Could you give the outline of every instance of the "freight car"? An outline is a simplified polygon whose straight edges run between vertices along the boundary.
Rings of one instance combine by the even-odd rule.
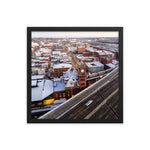
[[[87,78],[90,78],[102,75],[109,72],[113,70],[115,68],[110,68],[108,69],[103,71],[97,72],[99,73],[94,73],[90,75],[87,75]]]

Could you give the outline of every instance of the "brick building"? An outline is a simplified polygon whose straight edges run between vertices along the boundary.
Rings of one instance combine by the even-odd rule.
[[[78,46],[77,50],[79,54],[85,52],[86,50],[84,46]]]
[[[83,52],[83,56],[85,57],[89,57],[93,55],[92,54],[91,52]]]
[[[106,64],[112,63],[112,58],[108,57],[104,57],[102,58],[101,59],[101,63]]]
[[[79,63],[78,72],[78,76],[79,84],[80,88],[85,88],[86,86],[86,66],[84,62],[82,60],[80,64]]]
[[[52,68],[50,76],[53,77],[59,77],[63,75],[63,72],[65,72],[71,67],[73,66],[70,64],[65,63],[61,63],[59,64],[54,64],[53,68]]]
[[[66,52],[66,49],[54,49],[54,51],[65,52]]]
[[[104,65],[102,63],[98,62],[86,62],[86,67],[88,72],[93,73],[100,72],[98,71],[103,71],[104,69]]]

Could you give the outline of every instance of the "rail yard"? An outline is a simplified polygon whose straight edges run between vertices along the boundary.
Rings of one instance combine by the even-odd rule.
[[[99,105],[104,102],[106,98],[110,95],[117,89],[118,89],[119,83],[118,68],[117,68],[101,80],[97,82],[88,88],[78,94],[53,110],[47,113],[38,119],[87,119],[86,117]],[[114,94],[107,100],[111,101],[112,97],[117,103],[115,103],[114,102],[115,109],[111,108],[111,106],[106,106],[110,108],[107,110],[112,116],[112,112],[114,114],[114,118],[116,118],[118,117],[117,112],[118,112],[117,108],[118,102],[118,98],[116,97],[114,98]],[[99,109],[89,118],[96,118],[92,116],[96,116],[97,119],[97,115],[94,115],[99,111]],[[106,118],[102,115],[101,117],[99,115],[98,118],[105,118],[104,119]],[[85,105],[89,102],[91,103],[89,105]],[[104,104],[107,105],[107,104],[108,103]]]

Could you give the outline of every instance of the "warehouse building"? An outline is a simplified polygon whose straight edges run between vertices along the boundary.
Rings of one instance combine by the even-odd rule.
[[[97,72],[105,70],[104,69],[104,65],[102,63],[98,62],[86,62],[85,65],[86,63],[87,72],[93,73]]]

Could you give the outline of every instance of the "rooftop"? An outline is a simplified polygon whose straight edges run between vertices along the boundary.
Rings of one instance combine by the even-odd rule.
[[[88,60],[86,61],[90,60],[89,61],[95,57],[85,57],[81,55],[77,55],[77,57],[76,55],[77,59],[82,60]]]
[[[60,64],[56,64],[52,67],[55,69],[60,68],[69,68],[73,66],[70,64],[65,63],[61,63]]]
[[[39,44],[34,42],[32,42],[32,47],[39,46]]]
[[[70,67],[67,71],[63,73],[63,76],[65,80],[69,80],[70,77],[72,72],[71,69],[72,71],[72,67]]]
[[[85,46],[78,46],[78,48],[85,48]]]
[[[53,84],[54,92],[58,91],[56,92],[61,91],[65,91],[65,85],[63,80],[61,79],[63,78],[54,78],[54,86]]]
[[[91,68],[92,67],[104,67],[104,65],[102,63],[98,62],[87,62],[85,63],[87,67]]]
[[[111,68],[115,68],[116,66],[114,64],[110,63],[105,65],[107,65],[107,66]]]
[[[119,64],[119,61],[115,60],[112,60],[112,64],[116,65]]]
[[[32,80],[31,84],[33,88],[34,87],[37,86],[37,80]]]
[[[91,52],[95,52],[97,50],[91,47],[87,47],[86,50]]]
[[[78,73],[74,70],[70,73],[70,77],[66,85],[66,87],[74,87],[76,82],[79,82],[77,81],[78,77]]]
[[[32,80],[36,80],[39,79],[44,78],[44,75],[32,75]]]
[[[47,97],[48,96],[53,93],[53,82],[50,80],[43,80],[40,82],[38,82],[38,86],[37,87],[33,87],[32,90],[32,94],[31,92],[32,98],[32,102],[36,101],[40,101]],[[32,80],[35,81],[37,80]]]

